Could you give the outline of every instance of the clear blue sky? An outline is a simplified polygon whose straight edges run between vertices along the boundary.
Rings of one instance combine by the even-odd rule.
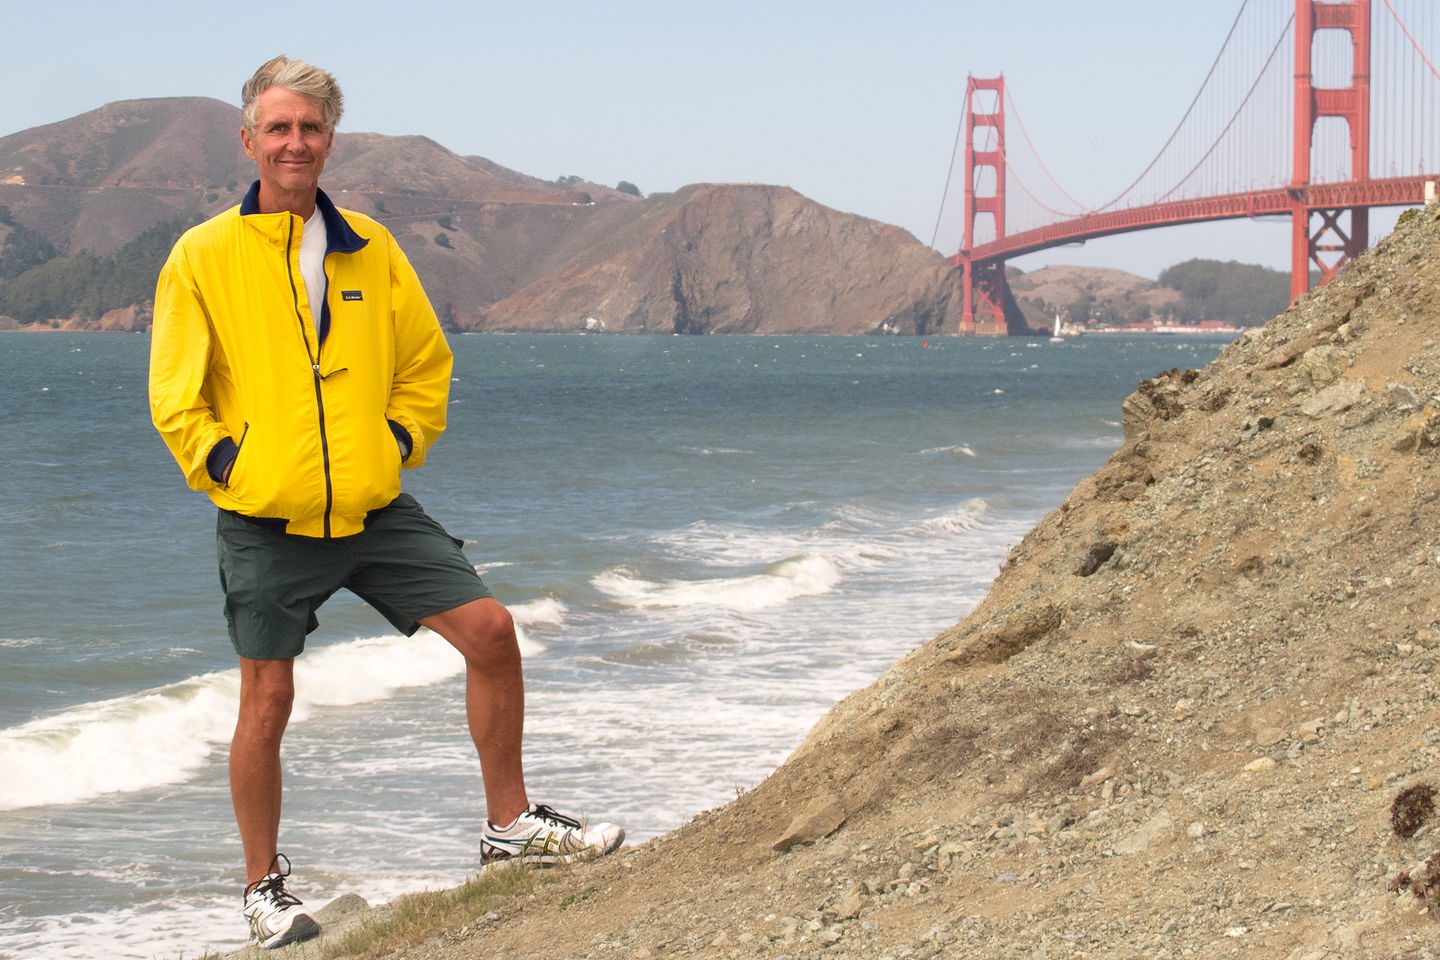
[[[1131,180],[1169,134],[1203,79],[1239,7],[1239,0],[1192,4],[1129,0],[1087,4],[1058,0],[859,0],[693,3],[643,0],[519,2],[390,2],[215,4],[197,0],[158,0],[142,5],[57,0],[52,4],[13,5],[4,15],[5,55],[0,61],[0,136],[70,117],[118,99],[203,95],[238,104],[239,86],[257,65],[280,51],[335,71],[348,99],[341,131],[426,135],[448,148],[548,179],[571,174],[609,185],[628,179],[647,194],[701,181],[785,184],[828,206],[902,226],[927,243],[934,232],[961,112],[966,74],[1005,75],[1031,135],[1055,174],[1074,195],[1091,203],[1106,200]],[[1024,270],[1055,262],[1110,266],[1152,277],[1170,264],[1195,256],[1242,260],[1288,270],[1287,222],[1215,224],[1150,232],[1041,253],[1016,262]],[[1118,104],[1145,124],[1112,123]]]

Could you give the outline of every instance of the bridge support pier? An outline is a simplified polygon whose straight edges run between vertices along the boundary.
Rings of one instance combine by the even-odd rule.
[[[975,261],[962,257],[960,263],[964,272],[964,300],[960,333],[969,335],[994,336],[1008,336],[1008,325],[1006,317],[1006,304],[1012,301],[1005,275],[1004,261]]]
[[[1346,263],[1359,257],[1368,248],[1369,226],[1369,209],[1364,207],[1331,209],[1311,208],[1298,201],[1292,216],[1292,299],[1308,292],[1312,273],[1319,273],[1318,284],[1323,285],[1335,276]],[[1342,226],[1340,217],[1348,211],[1349,215],[1348,225]],[[1313,218],[1318,215],[1319,223],[1312,234]]]

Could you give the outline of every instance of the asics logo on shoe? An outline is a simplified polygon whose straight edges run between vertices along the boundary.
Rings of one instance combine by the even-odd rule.
[[[488,822],[481,841],[482,862],[487,865],[498,862],[511,861],[543,866],[567,862],[586,854],[602,856],[618,848],[624,839],[624,830],[611,824],[585,825],[578,819],[561,814],[546,805],[535,804],[506,828],[498,828]]]

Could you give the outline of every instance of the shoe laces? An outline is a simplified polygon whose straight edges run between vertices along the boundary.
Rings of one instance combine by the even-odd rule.
[[[291,872],[291,863],[284,854],[277,853],[273,859],[266,876],[246,887],[244,898],[247,904],[252,896],[261,896],[267,899],[273,904],[283,907],[301,905],[302,901],[284,888],[284,882]]]
[[[530,812],[531,816],[551,824],[578,830],[583,829],[582,823],[575,819],[561,814],[545,804],[534,804]]]

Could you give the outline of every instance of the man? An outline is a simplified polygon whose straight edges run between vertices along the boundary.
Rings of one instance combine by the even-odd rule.
[[[239,657],[240,707],[229,760],[231,793],[248,875],[243,908],[254,942],[267,949],[315,936],[319,924],[285,886],[291,863],[277,848],[281,805],[280,743],[294,702],[293,665],[322,603],[342,586],[359,595],[408,636],[423,625],[443,636],[465,656],[467,720],[481,764],[487,806],[481,860],[550,864],[583,853],[608,854],[623,842],[623,831],[607,823],[589,827],[528,800],[521,761],[524,691],[514,624],[446,532],[400,489],[400,469],[420,467],[445,425],[452,356],[416,275],[392,235],[369,217],[336,208],[318,185],[343,103],[333,75],[283,55],[264,64],[244,86],[241,141],[260,176],[240,205],[190,230],[176,243],[158,281],[150,367],[151,417],[193,488],[207,492],[218,507],[217,546],[229,635]]]

